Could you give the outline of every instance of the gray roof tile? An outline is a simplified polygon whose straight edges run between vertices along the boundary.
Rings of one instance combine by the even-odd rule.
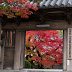
[[[62,7],[72,7],[72,0],[44,0],[40,2],[39,6],[41,7],[45,6],[44,7],[52,8],[56,8],[59,7],[57,8]]]

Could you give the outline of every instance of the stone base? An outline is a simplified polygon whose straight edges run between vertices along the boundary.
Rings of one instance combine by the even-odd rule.
[[[72,72],[72,71],[44,71],[40,70],[42,71],[37,71],[25,70],[0,70],[0,72]]]

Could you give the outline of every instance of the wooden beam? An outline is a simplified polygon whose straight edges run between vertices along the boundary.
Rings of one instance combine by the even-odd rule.
[[[50,12],[57,11],[67,11],[67,9],[71,9],[69,10],[72,11],[72,7],[67,7],[55,8],[48,8],[44,7],[46,8],[40,8],[39,11],[43,11],[41,10]]]
[[[8,29],[13,30],[17,29],[18,30],[24,30],[22,31],[31,30],[42,30],[55,29],[66,29],[70,26],[69,25],[66,21],[67,20],[53,20],[51,21],[47,21],[43,23],[33,21],[27,22],[23,22],[19,25],[21,26],[17,26],[15,23],[11,24],[7,24],[7,25],[3,27],[3,29],[7,29],[8,31]],[[36,25],[40,25],[44,24],[42,25],[46,24],[50,24],[50,27],[38,27],[40,28],[36,27]],[[71,27],[72,27],[72,26],[71,25]]]

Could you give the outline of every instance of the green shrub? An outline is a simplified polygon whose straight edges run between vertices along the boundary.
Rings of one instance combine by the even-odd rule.
[[[25,68],[31,68],[31,63],[27,60],[25,60]]]

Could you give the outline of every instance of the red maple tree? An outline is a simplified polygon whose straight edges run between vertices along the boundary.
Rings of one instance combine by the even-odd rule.
[[[31,9],[36,10],[34,11],[38,10],[37,3],[33,4],[29,2],[31,1],[27,0],[0,0],[0,16],[6,15],[8,18],[12,18],[17,16],[21,16],[21,18],[28,18],[29,16],[29,15],[33,14],[33,12],[29,10]]]
[[[63,51],[62,53],[63,49],[63,38],[60,38],[59,35],[59,31],[57,30],[49,30],[45,31],[27,31],[26,34],[26,44],[25,53],[26,57],[29,56],[29,58],[27,58],[31,63],[31,60],[34,61],[35,66],[36,65],[40,64],[44,66],[49,68],[53,66],[53,65],[57,65],[55,66],[62,64],[63,62]]]

